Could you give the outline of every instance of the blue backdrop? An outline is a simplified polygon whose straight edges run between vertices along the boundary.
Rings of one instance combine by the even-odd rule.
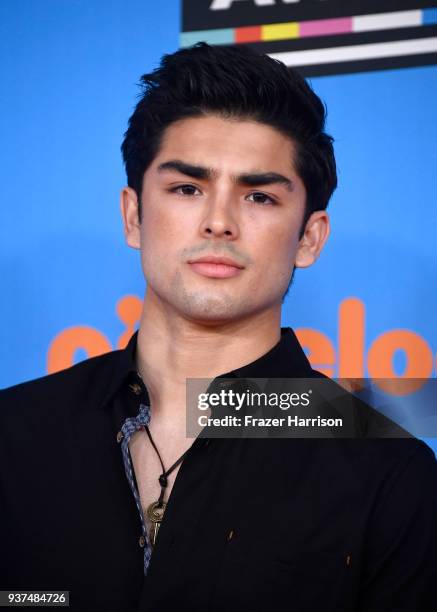
[[[119,147],[138,92],[136,84],[140,75],[156,66],[162,53],[175,51],[179,44],[179,0],[154,3],[141,0],[90,2],[86,0],[4,0],[0,5],[1,92],[0,119],[2,149],[1,174],[1,268],[3,292],[0,307],[2,341],[0,386],[6,386],[45,374],[62,362],[60,355],[69,353],[73,362],[84,358],[94,350],[115,348],[126,339],[126,321],[133,322],[144,287],[138,254],[125,246],[119,216],[119,191],[125,181]],[[436,376],[437,333],[434,320],[437,304],[435,285],[436,254],[437,132],[437,66],[314,78],[312,84],[329,108],[329,131],[335,136],[340,185],[330,205],[333,233],[321,258],[313,268],[298,272],[284,307],[283,324],[316,333],[312,360],[334,374],[345,373],[347,352],[357,358],[357,371],[364,376],[389,368],[397,376],[424,368],[424,377]],[[355,310],[361,322],[354,325]]]

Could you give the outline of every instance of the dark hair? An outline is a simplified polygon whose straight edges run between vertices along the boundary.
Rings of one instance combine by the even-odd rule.
[[[141,77],[142,95],[130,119],[121,148],[126,169],[128,185],[136,191],[140,205],[143,175],[157,154],[164,130],[172,123],[180,119],[208,114],[213,114],[228,118],[250,119],[272,126],[292,139],[297,147],[297,157],[294,161],[297,172],[305,186],[307,194],[306,209],[302,229],[312,212],[325,209],[337,184],[336,167],[331,135],[324,133],[326,114],[325,106],[306,81],[294,70],[288,68],[281,62],[241,45],[232,47],[212,46],[205,43],[199,43],[191,47],[163,56],[159,68]]]

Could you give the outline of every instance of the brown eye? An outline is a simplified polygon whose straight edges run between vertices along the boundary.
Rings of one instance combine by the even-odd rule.
[[[188,184],[184,184],[174,188],[170,191],[184,195],[189,196],[196,195],[196,192],[199,191],[198,188],[192,185]]]
[[[275,200],[274,200],[269,196],[261,192],[254,192],[247,197],[251,198],[252,197],[253,199],[248,201],[250,201],[258,204],[267,205],[272,205],[276,204]]]

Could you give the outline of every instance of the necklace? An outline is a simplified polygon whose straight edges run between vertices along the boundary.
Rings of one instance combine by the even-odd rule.
[[[151,523],[150,536],[150,542],[153,548],[155,544],[159,528],[163,518],[167,503],[164,500],[165,491],[168,484],[168,477],[173,470],[182,462],[189,449],[166,471],[159,452],[154,442],[148,427],[146,426],[146,431],[151,443],[157,454],[162,468],[162,473],[159,477],[158,480],[161,487],[161,492],[157,501],[151,503],[146,510],[147,516]]]

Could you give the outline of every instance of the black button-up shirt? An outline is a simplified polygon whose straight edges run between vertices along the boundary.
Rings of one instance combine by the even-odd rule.
[[[183,610],[262,610],[275,605],[290,611],[428,612],[435,608],[437,597],[437,468],[433,452],[417,439],[195,439],[179,470],[145,576],[145,541],[140,509],[127,477],[122,452],[122,426],[139,415],[140,405],[149,405],[147,391],[135,371],[136,334],[126,349],[84,361],[68,370],[0,392],[0,589],[29,590],[69,590],[72,610],[101,610],[117,612]],[[224,376],[251,378],[316,377],[292,330],[284,329],[279,343],[263,357]]]

